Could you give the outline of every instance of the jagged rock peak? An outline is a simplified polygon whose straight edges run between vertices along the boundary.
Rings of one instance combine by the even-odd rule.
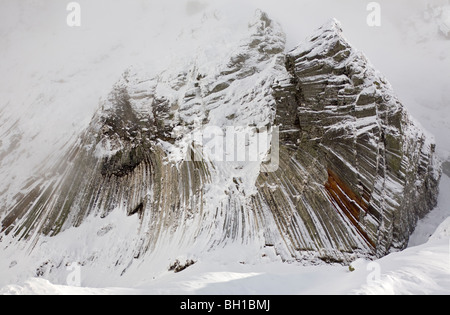
[[[260,10],[257,10],[253,19],[249,24],[249,30],[254,33],[250,37],[251,40],[250,45],[251,48],[258,47],[259,53],[264,53],[270,55],[278,54],[283,52],[285,48],[286,36],[281,27],[278,23],[270,19],[268,15],[264,12]]]
[[[321,52],[326,51],[328,46],[331,46],[337,42],[335,41],[340,41],[344,43],[348,43],[343,34],[343,30],[341,24],[336,18],[330,19],[320,27],[310,36],[306,40],[302,42],[295,48],[289,53],[296,54],[301,51],[301,52],[312,50],[312,48],[316,48],[316,50]]]

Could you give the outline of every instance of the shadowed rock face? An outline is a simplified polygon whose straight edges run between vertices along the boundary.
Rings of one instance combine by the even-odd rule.
[[[153,251],[160,243],[175,236],[185,244],[200,246],[205,251],[231,243],[247,244],[254,243],[256,247],[273,247],[284,260],[298,260],[311,257],[330,262],[342,262],[357,255],[380,256],[405,247],[418,219],[428,213],[436,204],[440,171],[435,158],[435,146],[416,125],[393,94],[391,87],[361,53],[356,52],[344,38],[338,22],[332,21],[323,27],[310,39],[288,54],[284,54],[285,39],[280,26],[260,11],[249,25],[249,35],[225,61],[219,60],[213,73],[202,73],[194,62],[190,70],[168,77],[162,74],[153,78],[143,78],[133,71],[127,71],[106,100],[79,142],[55,168],[52,179],[32,180],[9,208],[2,224],[2,232],[25,240],[40,234],[53,236],[72,226],[80,226],[89,215],[107,217],[113,210],[139,216],[141,230],[129,232],[138,235],[133,257]],[[198,128],[194,121],[224,129],[227,125],[250,127],[280,126],[280,168],[272,173],[261,171],[260,162],[239,165],[216,162],[204,155],[202,161],[175,160],[172,155],[179,149],[185,156],[202,153],[189,145],[187,135]]]

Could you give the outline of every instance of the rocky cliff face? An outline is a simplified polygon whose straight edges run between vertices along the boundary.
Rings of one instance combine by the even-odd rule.
[[[139,228],[131,233],[128,254],[132,259],[155,254],[165,244],[178,248],[189,246],[203,252],[231,244],[252,244],[259,249],[272,248],[285,260],[320,259],[329,262],[343,262],[358,255],[380,256],[405,247],[418,219],[430,211],[436,204],[440,169],[434,153],[434,144],[414,122],[394,95],[390,86],[361,53],[357,52],[344,38],[338,22],[332,21],[324,26],[309,40],[285,55],[285,36],[279,25],[260,11],[249,25],[249,34],[229,54],[227,60],[217,60],[207,65],[199,58],[179,72],[167,72],[148,78],[131,67],[116,85],[77,144],[46,178],[32,179],[6,211],[1,231],[11,239],[31,240],[38,245],[40,235],[55,236],[73,226],[80,227],[90,215],[107,219],[111,213],[119,211],[139,218]],[[204,139],[196,143],[192,135],[212,127],[223,130],[230,126],[246,132],[245,148],[249,148],[263,135],[272,141],[272,152],[259,148],[253,161],[224,161],[203,150],[212,142]],[[273,172],[264,166],[266,156],[275,151],[274,145],[279,135],[279,168]],[[76,257],[80,262],[95,261],[97,256]],[[127,256],[109,263],[127,264]],[[271,132],[271,126],[278,126],[281,133]]]
[[[435,146],[415,124],[395,96],[390,85],[372,66],[362,54],[355,51],[343,36],[339,23],[333,20],[323,27],[307,42],[286,55],[287,77],[274,85],[274,93],[277,103],[277,116],[274,123],[282,126],[282,166],[279,172],[258,178],[261,188],[266,181],[278,187],[274,192],[263,188],[261,194],[266,203],[273,199],[272,209],[276,209],[281,215],[277,216],[285,230],[291,245],[303,250],[312,249],[331,248],[344,252],[360,250],[381,256],[393,249],[401,249],[405,247],[418,219],[435,206],[439,176],[439,166],[434,157]]]

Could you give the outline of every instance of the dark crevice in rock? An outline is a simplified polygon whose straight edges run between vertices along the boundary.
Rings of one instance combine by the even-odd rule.
[[[141,218],[143,214],[144,208],[144,203],[140,203],[138,206],[128,213],[128,216],[132,216],[136,214],[138,214],[139,218]]]

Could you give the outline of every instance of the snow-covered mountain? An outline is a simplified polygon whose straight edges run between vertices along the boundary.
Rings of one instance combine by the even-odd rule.
[[[379,258],[392,252],[405,249],[418,220],[428,214],[437,204],[441,168],[434,141],[410,115],[394,93],[391,85],[344,36],[339,22],[332,19],[294,49],[286,52],[286,35],[279,24],[259,9],[250,22],[235,33],[223,26],[219,10],[203,14],[201,22],[178,36],[199,39],[201,46],[170,56],[163,67],[135,64],[118,77],[85,129],[70,128],[74,135],[53,138],[60,149],[47,157],[29,158],[43,134],[23,131],[23,120],[6,107],[2,113],[1,174],[20,177],[2,184],[0,239],[5,270],[20,270],[19,278],[40,276],[62,284],[66,279],[68,266],[78,264],[83,267],[83,285],[94,286],[146,281],[166,270],[176,261],[188,265],[213,257],[226,260],[232,259],[246,264],[278,261],[317,264],[334,262],[350,264],[356,258]],[[246,135],[237,153],[235,145],[218,150],[215,138],[231,129]],[[21,173],[9,167],[14,162],[39,161]],[[32,101],[42,105],[54,101],[43,96]],[[61,93],[68,91],[70,85],[59,81],[63,86]],[[11,275],[2,280],[11,283]],[[261,146],[261,141],[272,147]]]

